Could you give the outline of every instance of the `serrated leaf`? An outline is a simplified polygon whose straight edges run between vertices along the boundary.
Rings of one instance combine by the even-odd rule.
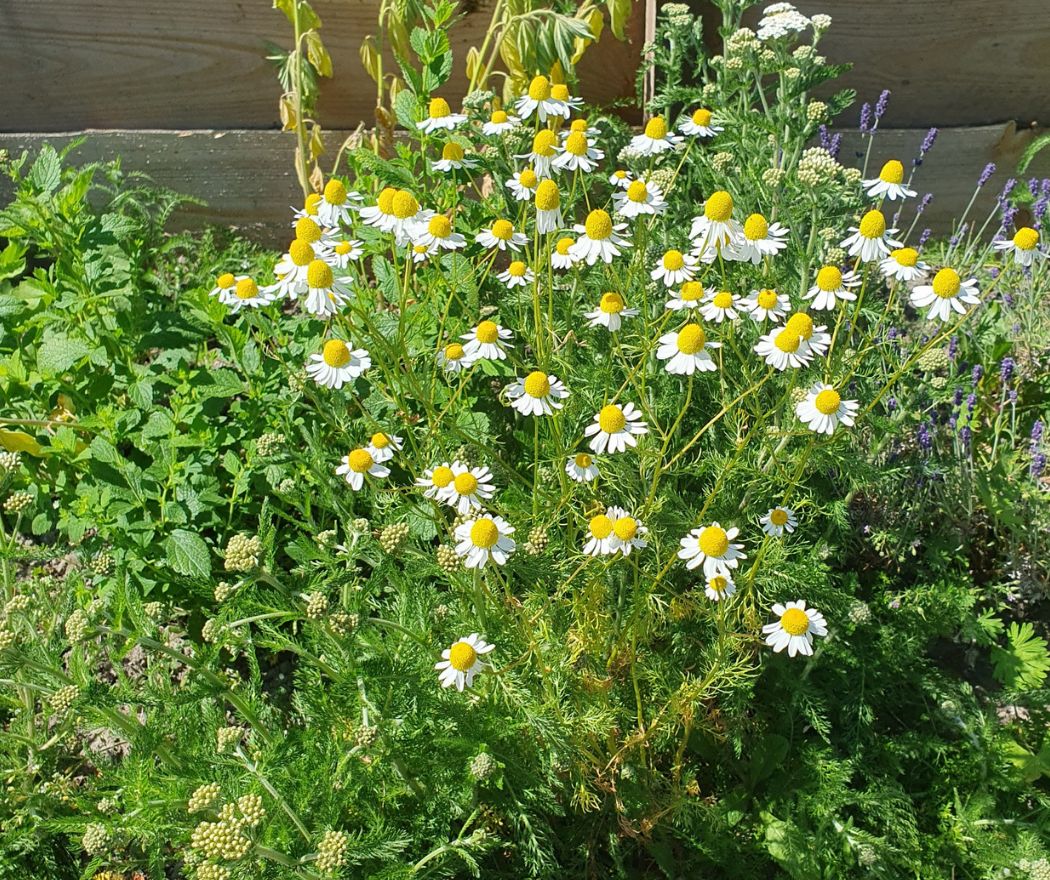
[[[181,575],[203,578],[210,576],[211,565],[210,552],[206,543],[198,534],[184,529],[175,529],[165,542],[168,562],[172,569]]]
[[[37,351],[37,369],[44,374],[59,374],[67,371],[77,362],[89,354],[90,349],[82,340],[72,339],[63,334],[56,334],[45,337]]]
[[[41,149],[28,174],[28,180],[35,188],[46,194],[51,194],[59,185],[61,181],[61,164],[58,154],[50,144],[45,144]]]

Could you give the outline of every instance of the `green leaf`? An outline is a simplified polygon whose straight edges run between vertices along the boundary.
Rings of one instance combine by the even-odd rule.
[[[398,123],[407,129],[414,130],[416,122],[416,113],[417,105],[415,96],[409,90],[402,90],[397,93],[394,102],[394,108]]]
[[[38,155],[28,174],[28,180],[33,187],[45,194],[51,194],[59,185],[61,181],[61,164],[58,154],[50,144],[45,144]]]
[[[609,11],[610,21],[610,28],[614,36],[618,40],[623,41],[626,35],[625,30],[626,23],[630,15],[632,4],[632,0],[608,0],[607,5]]]
[[[204,578],[209,577],[211,569],[210,552],[206,543],[198,534],[182,529],[175,529],[166,541],[167,560],[172,569],[182,575]]]
[[[72,339],[63,334],[56,334],[45,337],[37,352],[37,369],[44,374],[59,374],[67,371],[76,363],[88,355],[90,349],[82,340]]]
[[[0,447],[11,452],[24,452],[35,457],[39,457],[45,453],[37,440],[26,432],[5,429],[0,431]]]
[[[1011,623],[1007,634],[1008,648],[995,647],[992,652],[993,673],[998,680],[1008,687],[1019,689],[1035,689],[1040,687],[1050,670],[1050,654],[1047,650],[1047,641],[1036,635],[1032,623]]]
[[[1045,132],[1036,137],[1025,149],[1018,164],[1018,173],[1025,173],[1037,154],[1050,145],[1050,132]]]

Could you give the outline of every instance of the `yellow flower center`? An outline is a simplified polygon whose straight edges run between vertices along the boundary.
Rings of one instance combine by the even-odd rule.
[[[420,206],[413,194],[406,190],[399,190],[393,198],[392,205],[392,212],[395,217],[402,220],[413,217],[419,212]]]
[[[530,190],[536,188],[538,181],[535,171],[530,167],[528,167],[521,172],[518,179],[520,185]]]
[[[315,257],[314,249],[309,242],[299,238],[297,238],[290,243],[288,252],[292,263],[297,266],[301,266],[308,265]]]
[[[514,228],[512,223],[504,219],[498,219],[493,224],[491,228],[491,233],[493,237],[500,240],[507,241],[511,239],[513,234]]]
[[[350,350],[343,340],[333,339],[326,342],[323,347],[322,356],[325,363],[329,366],[335,368],[339,368],[344,366],[350,362],[351,358],[351,354]]]
[[[645,135],[649,138],[655,140],[662,140],[667,136],[668,132],[667,124],[662,116],[656,116],[649,120],[645,128]]]
[[[616,434],[623,430],[626,424],[626,418],[620,406],[614,404],[610,404],[603,407],[599,413],[599,427],[601,431],[610,434]]]
[[[612,520],[604,514],[600,514],[590,519],[588,527],[592,536],[600,540],[609,536],[613,530],[614,524]]]
[[[543,101],[548,100],[551,96],[551,84],[547,77],[542,75],[537,75],[531,82],[528,89],[528,97],[534,101]]]
[[[383,449],[390,445],[391,441],[387,435],[381,432],[373,433],[371,440],[371,445],[377,449]]]
[[[902,184],[904,176],[904,168],[902,163],[897,160],[890,160],[885,163],[880,172],[879,177],[881,181],[892,184]]]
[[[622,180],[627,177],[627,171],[623,169],[617,169],[614,173],[614,175],[617,179]]]
[[[295,223],[295,237],[309,243],[314,243],[321,239],[322,233],[320,227],[314,220],[309,217],[302,217]]]
[[[318,289],[330,289],[334,283],[334,279],[332,270],[326,263],[321,260],[314,260],[309,263],[307,271],[307,279],[308,287]]]
[[[470,535],[472,543],[477,547],[484,549],[488,549],[494,546],[497,542],[499,538],[499,533],[498,528],[493,520],[486,517],[477,520],[474,524],[471,529]]]
[[[577,156],[583,156],[587,154],[589,146],[586,136],[583,132],[577,131],[572,131],[566,139],[565,146],[565,150],[570,153]]]
[[[789,328],[785,327],[776,336],[774,340],[775,347],[781,351],[787,353],[793,353],[797,351],[801,344],[801,340],[800,336]]]
[[[814,405],[819,412],[825,415],[830,415],[836,413],[840,407],[841,399],[840,395],[834,389],[825,389],[817,394],[814,401]]]
[[[575,132],[581,132],[586,133],[588,126],[587,120],[581,118],[572,121],[570,125],[570,131]]]
[[[750,215],[744,223],[744,233],[746,238],[751,241],[756,241],[765,239],[768,233],[768,223],[764,217],[760,214],[755,213]]]
[[[817,275],[816,282],[817,287],[822,291],[827,292],[838,291],[842,286],[843,278],[841,270],[834,266],[824,266],[819,271]]]
[[[463,346],[457,341],[446,346],[443,352],[446,359],[452,361],[457,361],[463,358],[465,353]]]
[[[918,260],[918,252],[912,248],[900,248],[892,251],[891,256],[899,265],[906,267],[915,267]]]
[[[684,267],[685,263],[683,255],[679,250],[671,250],[665,252],[662,261],[664,269],[670,271],[676,271],[680,270]]]
[[[544,398],[550,393],[551,387],[547,374],[541,371],[532,371],[526,378],[523,384],[525,393],[531,397],[536,398]]]
[[[778,304],[778,295],[776,291],[772,289],[762,289],[757,293],[756,302],[758,306],[764,309],[772,309]]]
[[[535,202],[537,210],[542,211],[549,211],[556,210],[560,204],[560,194],[558,186],[553,180],[546,179],[538,184],[535,193]]]
[[[711,526],[703,529],[698,538],[699,549],[708,557],[719,558],[725,555],[729,548],[729,540],[725,530],[717,526]]]
[[[385,187],[379,194],[377,198],[377,206],[380,212],[390,216],[393,212],[393,200],[399,190],[391,187]]]
[[[476,650],[468,643],[464,641],[456,642],[450,649],[449,656],[449,662],[452,667],[458,671],[464,673],[470,670],[476,661],[478,656]]]
[[[474,495],[478,487],[478,480],[473,474],[466,472],[455,477],[454,484],[456,490],[458,494],[466,496]]]
[[[1028,251],[1034,249],[1038,243],[1039,239],[1039,233],[1036,229],[1029,227],[1023,227],[1014,234],[1013,243],[1017,249]]]
[[[574,460],[577,467],[584,469],[591,467],[592,462],[592,457],[588,454],[584,453],[580,453],[576,455]]]
[[[703,349],[706,343],[706,334],[699,324],[691,323],[681,329],[677,336],[676,344],[679,351],[684,354],[693,355],[697,353]]]
[[[559,83],[551,85],[551,97],[556,100],[564,102],[569,99],[569,91],[567,85],[563,83]]]
[[[309,215],[316,215],[317,213],[322,196],[318,193],[312,192],[305,197],[304,204],[304,211]]]
[[[866,238],[871,239],[881,238],[886,233],[886,223],[885,218],[881,211],[875,210],[871,210],[866,213],[860,222],[859,229],[860,235]]]
[[[728,579],[721,575],[717,575],[709,579],[708,584],[709,588],[718,593],[722,593],[728,588]]]
[[[361,474],[370,470],[374,462],[372,455],[366,449],[355,449],[347,456],[347,462],[351,470],[356,473]]]
[[[585,223],[585,230],[588,237],[593,240],[604,240],[609,238],[612,233],[612,223],[610,215],[606,211],[599,209],[595,209],[589,213]]]
[[[935,276],[932,283],[933,292],[940,298],[946,299],[954,297],[959,291],[961,284],[961,280],[959,274],[954,270],[950,268],[942,268]]]
[[[428,221],[428,232],[436,238],[446,239],[452,234],[452,228],[450,219],[446,215],[437,214]]]
[[[439,119],[447,117],[452,114],[449,104],[444,98],[436,97],[431,99],[429,106],[429,117],[432,119]]]
[[[412,252],[415,254],[426,254],[428,249],[427,245],[417,244],[412,246]]]
[[[431,479],[432,484],[437,488],[441,489],[446,487],[454,481],[454,475],[450,467],[442,465],[433,469]]]
[[[808,340],[812,335],[814,331],[814,323],[808,314],[802,313],[796,313],[791,316],[786,323],[786,328],[796,333],[803,339]]]
[[[621,540],[626,542],[631,540],[636,536],[638,529],[638,522],[631,516],[618,518],[613,525],[613,530],[616,536]]]
[[[637,203],[643,203],[647,201],[649,195],[646,183],[640,180],[636,180],[631,182],[627,189],[627,198],[631,201]]]
[[[692,115],[692,121],[695,125],[705,127],[709,126],[712,120],[712,113],[709,109],[703,108],[698,108]]]
[[[344,204],[347,199],[347,192],[343,183],[336,179],[330,179],[324,188],[324,198],[329,204],[336,206]]]
[[[490,117],[490,122],[497,124],[502,124],[509,121],[508,114],[503,110],[494,110]]]
[[[498,327],[493,321],[485,320],[478,324],[475,332],[475,336],[478,342],[485,344],[491,344],[496,342],[498,338]]]
[[[452,142],[447,142],[442,149],[442,160],[461,161],[464,159],[464,150],[458,143]]]
[[[255,298],[259,293],[259,289],[255,281],[250,278],[244,278],[237,282],[235,289],[235,295],[240,299],[245,300]]]
[[[725,222],[729,220],[732,214],[734,203],[731,195],[725,191],[716,191],[706,200],[704,210],[705,217],[709,220],[715,222]]]
[[[342,255],[348,255],[353,247],[349,241],[341,241],[336,244],[334,249],[337,254]]]
[[[787,633],[793,636],[800,636],[805,634],[809,629],[809,618],[805,612],[797,608],[790,608],[785,611],[780,620],[781,626]]]
[[[567,256],[570,249],[575,242],[573,238],[569,237],[563,237],[557,241],[555,248],[558,254],[562,256]]]
[[[236,281],[235,276],[231,273],[223,273],[216,278],[216,287],[223,290],[227,290],[235,285]]]
[[[771,523],[776,526],[784,526],[789,520],[788,514],[783,508],[774,508],[770,514],[769,517]]]
[[[617,292],[605,292],[600,301],[600,310],[608,314],[619,314],[625,307],[625,302],[623,296]]]
[[[557,138],[553,131],[546,129],[541,129],[535,136],[533,142],[533,153],[538,156],[547,157],[552,157],[555,153],[555,146]]]
[[[526,264],[522,261],[514,261],[509,264],[507,271],[511,277],[524,277],[527,269]]]
[[[697,302],[702,296],[704,291],[701,283],[697,281],[689,281],[682,284],[680,292],[680,298],[685,302]]]
[[[733,305],[733,297],[731,293],[727,291],[720,291],[713,297],[712,302],[715,307],[723,310],[728,309]]]

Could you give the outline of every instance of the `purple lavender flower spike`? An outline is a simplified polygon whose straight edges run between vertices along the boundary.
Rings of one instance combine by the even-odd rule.
[[[859,125],[859,129],[862,134],[867,134],[870,132],[871,118],[871,105],[868,103],[864,103],[861,109]]]
[[[982,364],[975,364],[972,369],[972,383],[975,387],[980,381],[984,372]]]
[[[985,167],[978,179],[977,186],[978,188],[982,188],[996,171],[996,164],[990,161]]]
[[[921,214],[929,205],[933,199],[933,193],[926,193],[921,200],[916,209],[916,214]]]
[[[918,243],[920,248],[926,244],[932,234],[932,229],[928,227],[923,229],[922,233],[920,235]]]
[[[875,106],[874,116],[875,116],[876,125],[886,111],[891,93],[889,89],[885,89],[880,94]]]
[[[1000,364],[1000,379],[1004,384],[1010,381],[1014,373],[1016,364],[1013,358],[1009,356],[1003,358]]]
[[[957,335],[953,335],[949,341],[948,356],[951,361],[954,361],[957,355],[958,349],[958,344],[959,340]]]
[[[842,133],[837,133],[830,139],[830,144],[827,149],[832,158],[837,158],[841,150],[842,140]]]

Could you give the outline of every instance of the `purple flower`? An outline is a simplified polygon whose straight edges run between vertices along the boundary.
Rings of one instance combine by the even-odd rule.
[[[891,92],[887,88],[881,92],[876,104],[874,113],[876,125],[885,113],[887,108],[889,99]]]
[[[1006,204],[1009,197],[1017,183],[1016,178],[1009,178],[1006,182],[998,198],[998,203],[1001,209]]]
[[[887,340],[892,341],[897,339],[899,334],[897,327],[892,326],[887,329],[886,336]]]
[[[978,189],[984,186],[995,172],[996,170],[996,164],[990,161],[985,167],[978,179],[977,185]]]
[[[1036,452],[1032,457],[1030,471],[1032,478],[1038,478],[1043,472],[1047,463],[1047,458],[1042,452]]]
[[[1018,394],[1015,389],[1011,389],[1008,393],[1008,399],[1011,404],[1015,404],[1018,398]]]
[[[832,136],[829,147],[827,149],[832,158],[837,158],[840,152],[842,143],[842,133],[837,133]]]
[[[1040,194],[1040,187],[1041,181],[1037,178],[1031,178],[1028,183],[1029,192],[1033,200],[1034,199],[1038,198]]]
[[[1003,358],[1000,364],[1000,379],[1004,384],[1010,381],[1014,373],[1016,364],[1012,357],[1007,356]]]
[[[977,399],[975,393],[970,393],[967,398],[967,407],[968,415],[972,415],[975,408]]]
[[[963,399],[963,390],[960,388],[956,388],[954,394],[953,401],[953,405],[958,408],[961,404]]]
[[[864,103],[862,106],[860,116],[859,129],[862,134],[866,134],[870,132],[871,120],[871,107],[869,103]]]
[[[1042,195],[1038,200],[1033,207],[1033,214],[1036,225],[1040,223],[1047,212],[1048,206],[1050,206],[1050,196]]]
[[[1017,208],[1012,207],[1005,207],[1002,212],[1002,216],[1000,226],[1000,232],[1004,233],[1012,227],[1017,213]]]
[[[938,129],[932,126],[928,131],[921,145],[918,158],[913,159],[913,164],[916,168],[922,164],[926,156],[933,146],[938,134]]]
[[[954,361],[957,355],[958,349],[958,335],[954,335],[949,339],[948,356],[951,361]]]
[[[932,229],[927,227],[923,229],[922,233],[920,235],[918,243],[920,248],[926,244],[932,234]]]
[[[924,195],[916,209],[916,214],[921,214],[929,205],[933,199],[933,193],[928,193]]]
[[[1002,296],[1002,300],[1004,304],[1007,308],[1011,308],[1013,306],[1014,302],[1012,295],[1007,292],[1003,292]]]
[[[965,234],[968,227],[968,223],[963,223],[953,236],[950,239],[949,245],[952,247],[956,246]]]
[[[826,150],[829,150],[830,144],[830,134],[827,125],[821,124],[818,129],[819,138],[821,147]]]
[[[1033,424],[1030,433],[1030,439],[1033,447],[1041,441],[1044,430],[1044,425],[1042,421],[1037,419]]]
[[[929,454],[932,449],[933,442],[927,423],[921,423],[917,431],[917,442],[919,447],[925,454]]]
[[[964,448],[969,449],[972,438],[972,429],[967,425],[961,428],[959,432],[959,436],[963,444]]]
[[[980,364],[975,364],[972,369],[972,383],[975,387],[979,383],[983,375],[983,366]]]
[[[886,407],[887,405],[887,410],[891,413],[895,411],[898,407],[898,400],[892,396],[887,399]]]

